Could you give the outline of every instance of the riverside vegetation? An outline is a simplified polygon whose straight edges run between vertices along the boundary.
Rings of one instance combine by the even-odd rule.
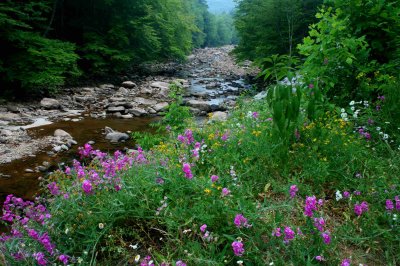
[[[255,101],[247,95],[242,96],[226,121],[208,123],[200,127],[190,116],[187,107],[182,106],[179,88],[171,87],[176,104],[171,105],[163,121],[158,124],[159,134],[151,138],[147,135],[135,135],[141,147],[131,153],[105,154],[87,144],[79,150],[80,159],[56,172],[43,182],[43,194],[32,202],[10,195],[4,203],[2,219],[11,230],[0,238],[1,261],[8,265],[231,265],[398,265],[400,261],[398,249],[400,242],[400,157],[399,128],[400,106],[398,66],[399,36],[398,31],[400,4],[396,1],[355,1],[335,0],[319,10],[307,36],[298,47],[298,56],[305,58],[302,62],[293,55],[268,55],[259,60],[262,70],[260,74],[267,82],[267,97]]]

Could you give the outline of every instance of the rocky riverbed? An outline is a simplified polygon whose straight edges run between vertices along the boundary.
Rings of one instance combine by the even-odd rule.
[[[69,133],[52,132],[45,136],[32,135],[30,129],[48,124],[60,122],[79,123],[79,126],[85,126],[84,119],[102,119],[106,117],[118,119],[133,119],[139,117],[161,116],[171,102],[169,95],[169,83],[175,83],[185,89],[184,101],[195,115],[205,115],[211,112],[218,112],[219,116],[234,105],[236,97],[247,88],[245,80],[247,76],[254,76],[256,72],[249,64],[237,65],[229,54],[234,47],[227,46],[219,48],[208,48],[196,50],[184,64],[171,63],[167,64],[154,64],[149,66],[149,75],[140,77],[134,74],[126,76],[120,84],[100,84],[95,86],[70,88],[65,89],[63,93],[54,98],[44,98],[37,102],[21,103],[10,102],[0,106],[0,164],[6,164],[21,158],[33,157],[39,152],[45,150],[54,154],[65,151],[77,143]],[[109,136],[109,140],[113,141],[126,140],[125,132],[109,132],[104,137]],[[162,75],[158,73],[167,73]]]

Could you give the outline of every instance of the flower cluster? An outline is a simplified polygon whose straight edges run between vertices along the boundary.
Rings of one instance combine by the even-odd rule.
[[[249,224],[248,223],[248,219],[246,218],[241,214],[237,214],[234,219],[234,223],[237,228],[243,228],[241,227],[247,228],[249,228],[253,225]]]
[[[354,211],[357,216],[361,216],[362,214],[363,213],[368,211],[368,203],[364,201],[360,204],[355,204],[354,207]]]
[[[395,205],[393,204],[393,200],[389,199],[386,200],[386,210],[391,211],[395,209],[398,211],[400,211],[400,196],[395,196]]]

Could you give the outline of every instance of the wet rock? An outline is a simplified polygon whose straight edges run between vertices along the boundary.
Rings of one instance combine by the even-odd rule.
[[[129,113],[133,115],[138,117],[147,115],[146,109],[145,111],[143,108],[131,108],[133,109],[129,109],[128,112]]]
[[[18,107],[17,106],[9,105],[6,107],[8,111],[15,113],[20,113],[20,111]]]
[[[119,88],[120,89],[116,92],[119,94],[124,95],[129,93],[129,92],[126,88],[123,87]]]
[[[55,146],[55,148],[54,146],[52,150],[57,153],[61,151],[62,149],[62,147],[60,146]]]
[[[72,139],[72,136],[67,132],[61,129],[57,129],[55,130],[53,135],[56,137],[64,138],[68,139]]]
[[[157,113],[153,108],[149,107],[148,109],[147,107],[147,112],[150,114],[156,114]]]
[[[104,90],[109,89],[113,89],[116,87],[112,84],[103,84],[99,86],[100,88],[100,89]]]
[[[61,144],[61,149],[65,151],[68,151],[69,149],[67,145],[63,144],[62,146]]]
[[[104,130],[105,132],[105,134],[113,133],[115,131],[111,128],[106,126]]]
[[[165,111],[168,107],[170,105],[166,102],[163,102],[159,103],[155,105],[154,105],[153,109],[157,112]]]
[[[265,98],[266,96],[267,98],[267,91],[263,91],[259,93],[253,97],[255,100],[260,100]]]
[[[107,134],[105,138],[111,142],[119,142],[124,141],[129,139],[129,135],[125,133],[119,132],[113,131],[115,132],[109,133]]]
[[[121,115],[121,118],[125,119],[129,119],[133,118],[133,115],[131,114],[127,114],[125,115]]]
[[[34,170],[27,168],[29,169],[25,169],[25,172],[28,173],[34,173]]]
[[[0,120],[0,126],[6,126],[10,123],[7,121]]]
[[[72,146],[73,145],[77,145],[77,141],[76,141],[73,139],[69,139],[67,142],[68,145]]]
[[[43,109],[49,109],[47,110],[54,109],[59,109],[61,106],[59,101],[55,99],[51,98],[43,98],[40,103],[41,107],[45,108]]]
[[[133,88],[138,86],[134,83],[135,82],[130,81],[124,81],[121,85],[122,87],[129,88]]]
[[[140,90],[140,94],[143,95],[151,95],[155,92],[151,89],[146,87],[144,87]]]
[[[90,145],[94,145],[95,143],[95,141],[91,141],[93,140],[86,142]]]

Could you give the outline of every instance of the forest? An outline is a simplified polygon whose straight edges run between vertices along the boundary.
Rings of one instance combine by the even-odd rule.
[[[57,106],[48,108],[45,104],[35,108],[0,107],[0,117],[21,120],[26,113],[46,115],[65,112],[60,106],[83,109],[77,120],[60,116],[71,131],[92,121],[129,121],[129,130],[118,132],[108,127],[97,129],[98,139],[79,143],[74,156],[46,171],[37,170],[39,191],[31,199],[16,193],[4,194],[0,231],[0,265],[52,265],[233,266],[286,265],[395,266],[400,262],[400,0],[235,0],[235,9],[228,12],[211,12],[205,0],[118,0],[68,1],[56,0],[8,1],[0,2],[0,86],[2,99],[28,100],[71,93],[67,98],[43,99]],[[186,76],[172,77],[149,76],[140,81],[120,80],[115,83],[67,90],[68,86],[89,78],[95,80],[132,71],[145,62],[150,63],[178,62],[187,71]],[[30,131],[19,124],[6,122],[0,125],[0,148],[6,138]],[[134,122],[154,118],[145,131],[133,130]],[[119,138],[102,151],[99,147],[111,133]],[[63,154],[59,137],[52,148],[53,159]],[[0,150],[0,158],[13,156],[18,150],[16,145],[6,153]],[[97,100],[101,115],[92,117]],[[74,140],[68,132],[62,132],[64,137]],[[59,147],[60,153],[54,154],[54,147]]]
[[[152,1],[148,0],[130,1],[113,0],[77,1],[48,0],[18,1],[7,0],[0,3],[0,43],[1,47],[0,68],[0,84],[3,89],[0,94],[20,97],[28,95],[55,93],[61,86],[89,76],[100,77],[120,73],[135,65],[145,62],[159,60],[182,60],[195,48],[236,43],[237,41],[234,33],[232,16],[225,13],[217,15],[210,13],[205,0],[186,0]]]

